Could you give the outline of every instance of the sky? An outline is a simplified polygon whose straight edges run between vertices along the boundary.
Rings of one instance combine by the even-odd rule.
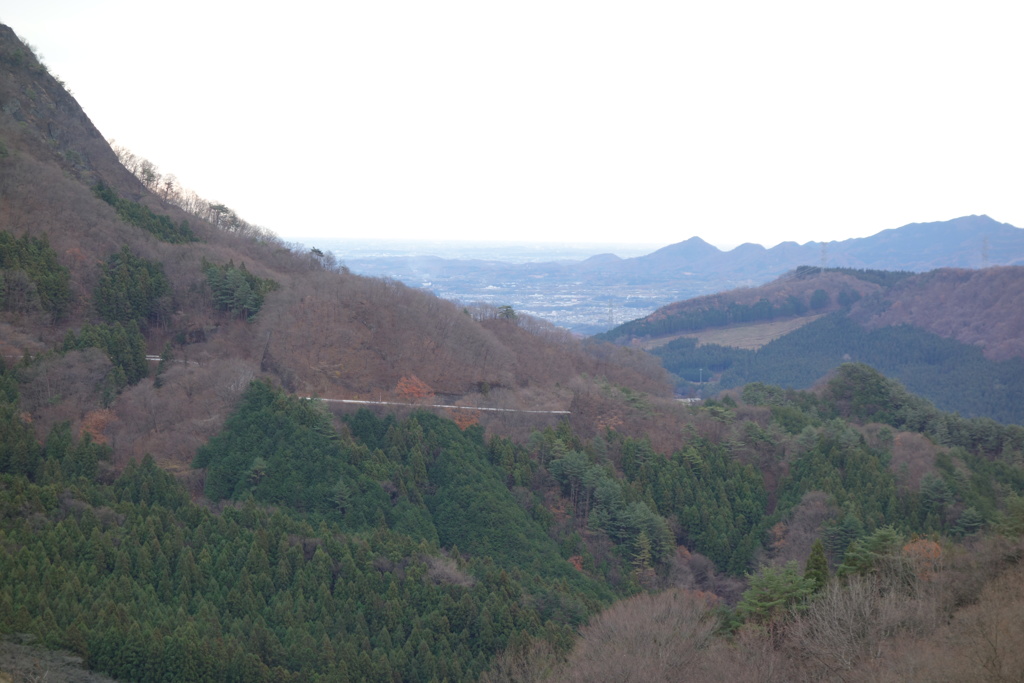
[[[264,3],[212,0],[154,3],[135,0],[7,0],[0,15],[69,87],[100,132],[177,177],[182,185],[291,241],[330,237],[670,244],[697,236],[717,246],[843,240],[905,225],[978,213],[1024,228],[1024,116],[1019,95],[1024,63],[1019,50],[1024,11],[1011,2],[876,2],[515,0],[394,0]]]

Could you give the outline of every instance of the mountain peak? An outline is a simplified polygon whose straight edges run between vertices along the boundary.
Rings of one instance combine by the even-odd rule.
[[[703,255],[717,254],[721,253],[719,249],[705,241],[698,236],[694,236],[684,241],[669,245],[658,250],[649,255],[651,257],[659,255],[665,256],[670,255],[678,257],[680,256],[693,257]]]

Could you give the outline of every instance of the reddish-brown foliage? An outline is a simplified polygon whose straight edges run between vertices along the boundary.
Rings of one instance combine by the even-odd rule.
[[[464,430],[473,425],[479,424],[480,420],[480,411],[470,410],[465,410],[451,409],[447,411],[450,418],[460,429]]]
[[[409,375],[401,378],[397,384],[395,390],[395,394],[400,398],[406,400],[415,401],[434,397],[434,391],[424,382],[414,375]]]
[[[109,443],[105,431],[107,427],[115,418],[113,411],[106,409],[100,409],[88,412],[82,420],[81,427],[82,433],[89,434],[92,439],[95,443],[104,444]]]
[[[904,280],[886,294],[892,303],[886,310],[877,314],[855,308],[854,315],[871,329],[888,325],[907,324],[923,328],[938,335],[981,347],[985,356],[995,361],[1024,356],[1024,319],[1019,313],[1024,307],[1024,267],[997,267],[978,270],[944,268]]]
[[[943,553],[941,546],[934,541],[926,539],[916,539],[903,546],[903,553],[911,562],[919,579],[924,580],[930,580],[935,571],[939,569]]]

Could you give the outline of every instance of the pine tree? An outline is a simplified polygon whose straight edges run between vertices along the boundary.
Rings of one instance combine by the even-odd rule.
[[[738,607],[739,613],[749,620],[767,626],[770,630],[789,619],[792,611],[801,609],[805,604],[806,598],[813,592],[815,585],[813,580],[800,575],[797,564],[791,561],[783,567],[764,567],[759,574],[750,577],[750,587],[744,592]]]
[[[811,551],[806,563],[804,571],[804,578],[814,582],[814,592],[820,591],[827,584],[829,577],[829,569],[827,560],[825,555],[824,546],[821,539],[817,539],[812,546]]]
[[[824,543],[827,550],[834,560],[842,558],[850,544],[864,533],[863,523],[853,510],[852,506],[848,506],[845,515],[838,524],[826,528]]]
[[[645,530],[641,530],[637,538],[635,544],[635,551],[632,563],[634,567],[634,575],[640,585],[646,588],[651,586],[655,575],[652,565],[652,544],[650,538]]]

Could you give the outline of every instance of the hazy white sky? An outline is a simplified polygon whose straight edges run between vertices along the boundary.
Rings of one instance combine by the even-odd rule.
[[[319,236],[675,243],[696,235],[716,245],[845,239],[907,224],[982,213],[1024,227],[1023,10],[1014,2],[789,2],[485,0],[377,0],[271,3],[195,0],[157,3],[134,0],[8,0],[0,18],[37,49],[52,72],[63,79],[101,132],[178,177],[180,182],[289,240]]]

